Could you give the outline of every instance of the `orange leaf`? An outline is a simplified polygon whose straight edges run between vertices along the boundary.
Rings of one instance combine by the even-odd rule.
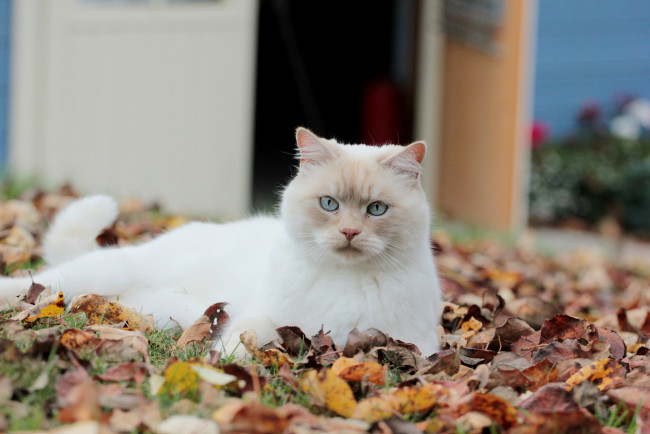
[[[265,366],[276,366],[280,367],[286,364],[293,366],[294,362],[286,354],[275,349],[271,349],[264,351],[260,350],[258,344],[257,335],[255,331],[251,329],[241,334],[240,337],[242,343],[248,352],[259,362]]]
[[[60,339],[60,343],[66,348],[70,350],[78,350],[82,348],[89,347],[93,347],[98,344],[99,340],[96,338],[94,333],[88,331],[77,329],[70,329],[65,331],[62,335]]]
[[[456,409],[457,417],[472,412],[478,412],[484,414],[504,428],[508,429],[519,424],[517,410],[506,400],[495,395],[487,394],[472,393],[467,401]]]
[[[34,307],[36,311],[28,313],[28,317],[24,318],[24,321],[28,322],[32,322],[39,318],[52,317],[56,317],[62,315],[65,309],[65,303],[63,293],[59,292],[57,296],[56,300],[48,300],[48,304],[37,309],[38,304]]]
[[[333,365],[331,369],[337,375],[345,380],[356,381],[361,381],[365,380],[378,385],[384,385],[387,371],[387,367],[375,362],[357,362],[353,359],[345,357],[340,357]]]
[[[343,357],[338,358],[331,367],[331,370],[337,375],[338,375],[344,370],[359,363],[360,362],[358,362],[352,358],[345,357],[341,356]]]
[[[481,329],[483,324],[480,321],[473,317],[469,317],[471,318],[461,324],[461,328],[463,332],[462,338],[467,340],[474,335],[477,331]]]
[[[314,370],[307,371],[302,377],[300,383],[302,389],[310,394],[315,400],[317,404],[322,405],[342,416],[347,417],[351,417],[355,410],[357,404],[352,391],[347,382],[339,377],[331,369],[323,369],[319,374]]]
[[[607,358],[603,358],[583,367],[566,380],[567,390],[570,391],[577,385],[588,380],[596,384],[600,391],[604,391],[614,387],[620,384],[624,381],[625,369],[620,363],[613,359]]]

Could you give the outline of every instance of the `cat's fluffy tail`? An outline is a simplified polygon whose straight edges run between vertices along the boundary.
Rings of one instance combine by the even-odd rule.
[[[105,195],[96,195],[80,199],[70,204],[58,214],[44,239],[43,248],[45,260],[52,266],[67,261],[97,248],[96,238],[102,230],[112,225],[118,214],[118,203],[112,198]]]

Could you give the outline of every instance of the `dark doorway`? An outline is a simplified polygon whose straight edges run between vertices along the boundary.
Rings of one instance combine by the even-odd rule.
[[[297,126],[305,126],[321,136],[349,143],[408,143],[411,139],[415,27],[416,0],[395,0],[306,2],[298,0],[262,0],[260,4],[254,149],[254,205],[258,208],[266,208],[276,201],[276,193],[291,176],[295,143],[294,131]]]

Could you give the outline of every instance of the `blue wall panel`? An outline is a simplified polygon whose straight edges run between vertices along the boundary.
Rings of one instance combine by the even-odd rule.
[[[631,94],[650,99],[650,1],[620,0],[539,0],[537,52],[535,71],[534,118],[549,124],[554,137],[562,136],[574,129],[576,113],[585,101],[597,101],[604,105],[605,109],[611,108],[616,95]]]
[[[8,117],[9,103],[10,46],[11,26],[11,0],[0,0],[0,168],[4,168],[7,161],[8,135],[8,125],[9,115]]]

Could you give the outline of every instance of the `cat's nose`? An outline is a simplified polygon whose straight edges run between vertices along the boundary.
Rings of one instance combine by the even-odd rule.
[[[348,228],[343,228],[345,229],[340,229],[340,232],[345,235],[346,239],[350,242],[354,237],[360,233],[360,231],[356,229]]]

